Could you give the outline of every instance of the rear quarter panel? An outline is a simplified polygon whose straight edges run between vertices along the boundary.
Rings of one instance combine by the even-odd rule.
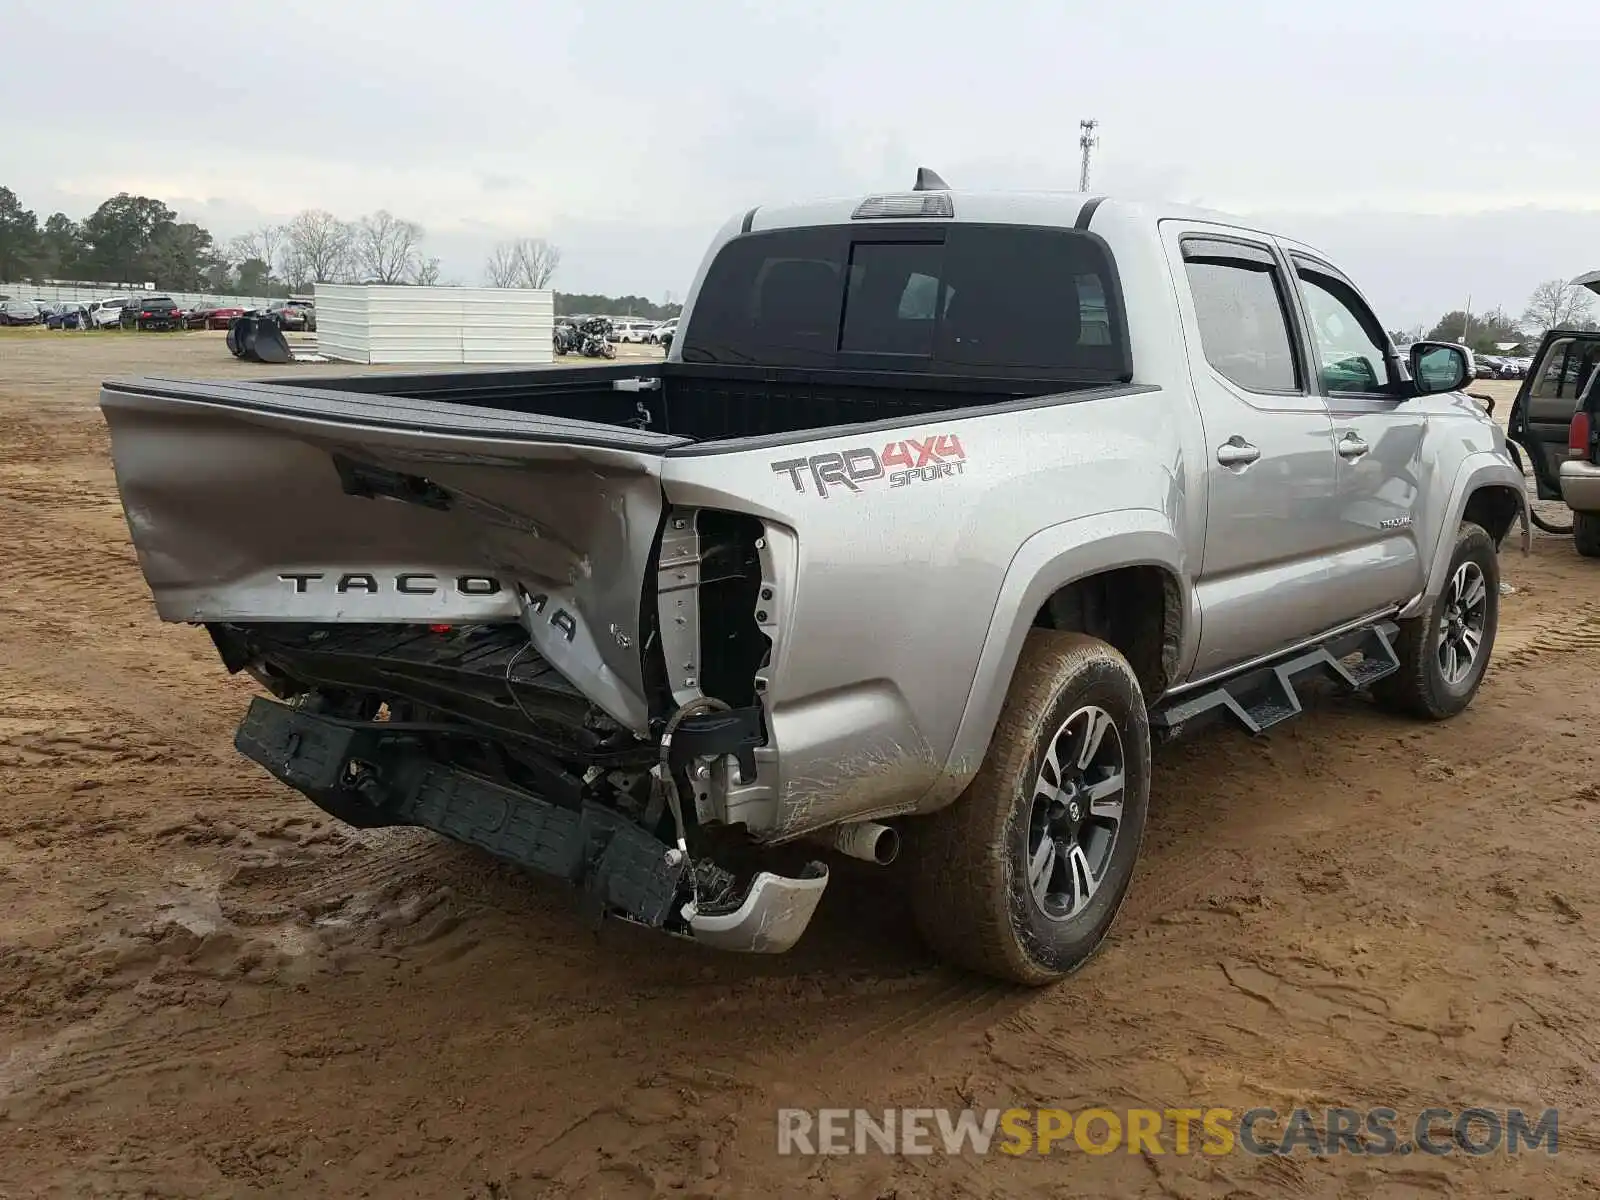
[[[1041,564],[1027,559],[1024,586],[1006,586],[1021,551],[1039,532],[1102,513],[1136,511],[1175,548],[1184,511],[1181,394],[1146,387],[932,418],[915,426],[858,428],[803,443],[728,443],[720,453],[682,451],[664,458],[664,486],[671,506],[724,508],[751,513],[767,521],[778,603],[766,705],[778,762],[779,797],[772,836],[786,836],[835,822],[916,810],[952,798],[978,766],[1010,674],[1005,645],[989,649],[986,678],[978,679],[987,646],[1029,626],[1039,604],[1027,590]],[[838,483],[841,464],[850,464],[857,476]],[[924,467],[897,466],[903,454]],[[996,612],[1004,596],[1015,611]]]

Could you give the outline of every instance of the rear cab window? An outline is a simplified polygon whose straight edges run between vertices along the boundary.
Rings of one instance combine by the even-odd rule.
[[[1114,262],[1103,242],[1095,235],[1070,229],[968,223],[939,226],[876,222],[745,234],[723,247],[709,269],[681,347],[684,362],[897,372],[1108,383],[1132,379],[1131,359]]]

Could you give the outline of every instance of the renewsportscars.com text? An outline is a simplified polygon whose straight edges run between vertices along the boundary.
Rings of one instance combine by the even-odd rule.
[[[1357,1156],[1558,1153],[1558,1110],[1546,1109],[1532,1115],[1519,1109],[1429,1107],[1405,1118],[1393,1107],[1298,1109],[1285,1113],[1262,1107],[1240,1110],[1223,1108],[1113,1109],[1014,1108],[1010,1109],[780,1109],[777,1114],[777,1150],[780,1155],[988,1155],[1042,1155],[1068,1152],[1150,1154]]]

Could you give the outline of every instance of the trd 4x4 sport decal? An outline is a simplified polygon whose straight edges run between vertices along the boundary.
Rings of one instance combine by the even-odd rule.
[[[864,483],[887,479],[889,488],[899,488],[915,482],[940,480],[963,473],[966,455],[957,435],[946,434],[892,442],[880,448],[870,446],[772,462],[771,467],[775,473],[788,475],[796,492],[806,493],[806,476],[810,478],[818,496],[827,499],[830,487],[843,487],[852,492],[860,492]]]

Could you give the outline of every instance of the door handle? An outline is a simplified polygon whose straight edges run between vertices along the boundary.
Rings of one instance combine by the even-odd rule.
[[[1365,455],[1370,449],[1369,444],[1355,432],[1347,432],[1338,444],[1337,451],[1341,458],[1353,460]]]
[[[1262,454],[1259,448],[1247,442],[1241,436],[1235,435],[1216,449],[1216,459],[1219,464],[1230,467],[1245,466],[1258,460]]]

